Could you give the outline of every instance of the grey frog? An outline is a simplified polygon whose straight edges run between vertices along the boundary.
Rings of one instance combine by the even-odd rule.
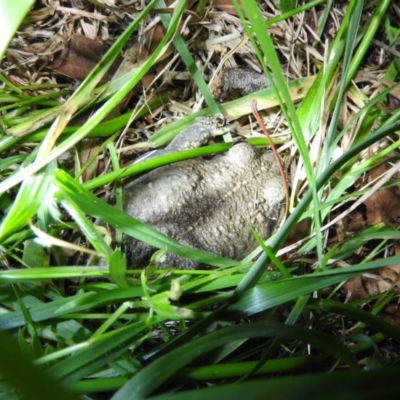
[[[266,240],[272,233],[279,219],[284,198],[284,186],[273,156],[262,149],[255,148],[247,143],[241,142],[234,145],[225,154],[217,155],[209,159],[200,158],[188,160],[161,167],[149,172],[125,186],[124,191],[125,212],[141,221],[150,225],[159,231],[183,244],[206,252],[239,261],[258,246],[250,230],[250,223],[260,237]],[[157,151],[150,156],[157,156],[165,153],[199,146],[222,131],[213,124],[205,124],[200,121],[181,132],[165,150]],[[129,264],[133,267],[145,266],[155,249],[148,245],[130,237],[125,237],[124,245]],[[200,266],[196,262],[168,253],[166,259],[160,267],[171,266],[181,269],[193,269]]]

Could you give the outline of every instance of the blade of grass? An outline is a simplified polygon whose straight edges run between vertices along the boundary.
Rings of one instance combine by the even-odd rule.
[[[380,332],[387,337],[399,341],[400,339],[400,330],[396,327],[382,319],[366,311],[360,309],[348,304],[341,304],[339,302],[321,299],[323,300],[311,300],[306,307],[312,310],[318,310],[327,313],[332,313],[347,317],[347,318],[356,320]]]
[[[337,400],[338,385],[340,385],[340,400],[353,400],[357,399],[368,400],[374,400],[378,398],[396,399],[398,395],[398,377],[400,373],[400,368],[393,367],[374,371],[359,371],[337,372],[329,374],[323,373],[314,373],[306,375],[285,377],[276,377],[272,379],[262,379],[244,383],[226,384],[204,389],[200,393],[198,389],[172,394],[170,393],[148,398],[150,400],[174,400],[199,399],[215,400],[228,399],[235,400],[245,399],[249,400],[266,399],[298,399],[301,392],[301,397],[311,400]]]
[[[389,257],[391,258],[380,259],[340,269],[336,269],[288,279],[284,279],[273,282],[268,282],[258,285],[251,289],[244,292],[238,300],[227,307],[224,311],[225,315],[230,311],[236,313],[238,318],[264,311],[278,305],[282,304],[326,287],[342,282],[366,272],[386,266],[397,265],[400,261],[400,256]]]
[[[198,68],[196,63],[188,49],[182,37],[178,31],[173,40],[173,43],[175,47],[180,55],[182,60],[186,66],[209,108],[212,114],[216,115],[220,113],[220,110],[218,105],[214,99],[201,73]],[[171,18],[168,14],[160,14],[160,18],[163,24],[166,28],[169,26]],[[166,3],[162,0],[157,0],[156,8],[166,9]]]
[[[11,0],[6,0],[1,2],[0,7],[0,25],[2,28],[2,33],[0,36],[0,60],[2,60],[5,53],[8,45],[17,30],[24,18],[31,8],[34,3],[34,0],[20,0],[17,7],[15,7],[15,3]]]
[[[341,342],[326,334],[302,328],[275,323],[254,323],[236,326],[232,326],[209,334],[194,340],[181,346],[177,349],[157,359],[140,371],[123,386],[111,399],[114,400],[120,400],[125,399],[131,396],[137,399],[145,398],[181,368],[186,365],[199,356],[227,343],[227,342],[256,337],[279,337],[294,338],[305,341],[315,347],[320,348],[341,359],[353,367],[357,364],[354,358],[347,348]]]
[[[274,89],[276,97],[280,103],[281,109],[290,128],[304,165],[309,185],[311,189],[313,205],[315,210],[319,210],[319,200],[312,167],[306,142],[303,135],[301,126],[293,103],[290,97],[285,80],[282,73],[278,57],[269,34],[265,27],[259,7],[254,0],[250,0],[242,5],[251,24],[251,29],[247,27],[247,23],[244,19],[239,6],[237,0],[233,0],[237,13],[241,18],[248,36],[258,57],[259,61],[271,84]],[[264,267],[263,265],[256,263],[248,274],[248,278],[244,278],[243,285],[239,285],[238,292],[250,282],[254,284],[261,275]],[[318,257],[322,259],[322,241],[320,216],[318,211],[316,211],[313,217],[315,228]],[[253,38],[254,31],[263,54],[258,51],[258,47]],[[269,72],[265,63],[265,59],[267,60],[272,72],[272,77]]]
[[[337,269],[320,273],[258,284],[254,287],[244,292],[236,302],[229,304],[225,304],[213,313],[207,316],[189,329],[159,348],[153,351],[152,356],[166,353],[172,349],[179,349],[184,343],[188,343],[197,335],[218,321],[224,322],[231,321],[236,321],[269,310],[274,307],[295,300],[301,296],[306,296],[316,291],[341,282],[369,271],[386,266],[395,265],[400,262],[400,256],[382,259],[367,263],[341,269]]]
[[[275,359],[271,359],[266,362],[253,373],[253,372],[257,366],[257,361],[251,361],[232,363],[232,362],[220,364],[188,368],[184,368],[179,374],[180,377],[189,377],[189,378],[201,381],[206,381],[224,379],[240,378],[252,372],[252,376],[281,373],[302,372],[310,368],[316,370],[319,364],[324,362],[322,357],[306,355],[308,356],[294,356],[289,358]]]
[[[0,225],[0,243],[4,241],[8,236],[24,227],[27,223],[37,212],[39,208],[43,203],[51,201],[52,195],[52,178],[51,174],[43,174],[39,176],[27,177],[25,183],[22,187],[13,203],[12,207]]]
[[[355,74],[357,70],[367,51],[371,45],[375,35],[389,7],[392,2],[389,0],[381,0],[378,5],[370,21],[369,25],[365,28],[363,37],[361,42],[352,60],[350,65],[348,74],[346,74],[346,86],[348,85]]]
[[[75,92],[61,108],[59,114],[42,143],[41,143],[37,157],[38,161],[48,155],[67,124],[71,118],[81,106],[90,100],[95,88],[107,71],[123,48],[124,44],[138,27],[140,22],[146,17],[155,4],[155,0],[152,0],[138,15],[130,25],[111,47],[106,54],[89,74]]]
[[[48,153],[44,150],[43,156],[23,171],[18,171],[0,184],[0,193],[9,189],[20,182],[28,176],[38,171],[51,161],[58,157],[88,135],[105,117],[110,111],[116,107],[119,103],[140,80],[143,76],[153,64],[168,42],[175,33],[180,17],[183,11],[183,7],[180,2],[176,8],[168,30],[156,49],[144,63],[136,69],[136,73],[128,83],[118,92],[113,96],[79,129],[67,139],[53,149]],[[149,11],[154,0],[139,14],[139,15],[131,25],[119,39],[118,43],[122,43],[122,39],[127,40],[131,30],[137,26],[139,22]],[[63,127],[70,117],[66,114],[61,122],[55,121],[54,126]],[[55,132],[59,134],[59,127]]]
[[[328,179],[338,170],[356,155],[362,151],[386,136],[397,131],[400,127],[400,122],[388,121],[370,135],[355,145],[340,157],[328,166],[322,173],[316,182],[316,189],[319,190]],[[312,198],[313,190],[311,187],[306,193],[293,212],[287,219],[283,225],[274,236],[270,244],[272,251],[276,252],[283,244],[296,224],[300,219],[305,211]],[[238,286],[235,292],[235,296],[239,296],[242,292],[255,285],[260,275],[260,273],[268,264],[270,259],[263,253],[254,265],[252,269]],[[258,272],[253,274],[253,270]]]
[[[106,365],[109,361],[118,357],[130,347],[135,345],[135,341],[140,341],[143,333],[151,328],[155,324],[163,320],[158,317],[153,317],[144,322],[135,323],[89,339],[79,351],[72,356],[64,360],[49,368],[48,372],[52,377],[65,383],[71,383],[95,372],[102,366]]]
[[[48,303],[36,302],[30,305],[29,310],[32,321],[36,322],[50,320],[54,318],[58,318],[66,314],[88,310],[94,307],[117,304],[123,301],[131,300],[134,297],[140,297],[144,295],[141,287],[138,286],[127,289],[115,289],[111,291],[104,291],[97,293],[91,292],[81,293],[74,296],[54,300]],[[0,315],[0,330],[8,330],[16,327],[23,326],[25,322],[21,311],[13,311],[15,312]]]
[[[323,171],[330,162],[335,148],[335,142],[336,140],[335,135],[339,121],[339,114],[341,110],[343,98],[348,82],[349,67],[350,65],[352,55],[355,47],[359,24],[362,15],[363,7],[363,1],[360,1],[355,7],[349,19],[349,25],[347,30],[342,67],[343,71],[341,75],[336,103],[334,105],[334,109],[329,127],[325,137],[320,159],[317,168],[317,174],[319,175],[321,171]]]
[[[279,15],[269,19],[264,23],[267,27],[272,25],[283,20],[285,20],[295,15],[300,13],[311,9],[314,8],[320,4],[326,3],[326,0],[314,0],[298,6]]]

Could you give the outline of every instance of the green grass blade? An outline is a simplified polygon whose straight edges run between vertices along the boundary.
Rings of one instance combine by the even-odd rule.
[[[112,64],[133,32],[137,29],[140,23],[154,6],[156,0],[152,0],[140,13],[113,45],[102,59],[89,74],[75,92],[61,108],[58,116],[49,131],[46,137],[40,146],[37,158],[38,162],[50,152],[56,141],[71,118],[76,112],[80,108],[86,103],[90,101],[95,88]]]
[[[338,302],[321,299],[322,300],[312,301],[306,307],[310,309],[321,311],[325,313],[331,313],[338,314],[363,323],[369,327],[374,329],[388,337],[398,341],[400,340],[400,330],[396,327],[382,319],[366,311],[360,309],[348,304],[342,304]]]
[[[68,114],[76,107],[76,103],[73,103],[72,108],[64,108],[63,117],[55,121],[53,125],[53,130],[55,134],[48,135],[47,144],[42,147],[41,157],[36,160],[36,162],[28,167],[23,171],[17,172],[4,181],[0,183],[0,193],[9,189],[20,182],[29,175],[38,171],[51,161],[55,159],[72,147],[88,135],[104,118],[130,91],[134,87],[153,64],[164,47],[174,34],[182,11],[182,7],[176,9],[170,26],[168,30],[155,51],[141,66],[137,68],[136,73],[120,91],[115,94],[79,129],[67,139],[48,153],[47,152],[55,138],[61,133],[60,129],[64,127],[72,115]],[[138,23],[139,16],[127,30],[128,34]],[[149,6],[145,9],[147,14],[152,1]],[[143,19],[145,15],[143,11],[140,15]],[[124,39],[128,40],[128,35],[124,35]],[[83,94],[87,93],[83,90]]]
[[[126,351],[129,347],[134,346],[136,341],[140,341],[144,331],[148,331],[154,324],[160,322],[161,318],[149,318],[148,321],[135,323],[120,329],[114,329],[113,331],[91,338],[85,343],[81,343],[82,349],[68,358],[49,368],[48,373],[57,380],[62,380],[63,383],[70,383],[78,380],[95,372],[112,360],[117,358]]]
[[[213,114],[215,115],[221,112],[218,105],[214,99],[201,73],[198,68],[194,59],[187,47],[181,35],[177,33],[173,40],[173,43],[180,55],[182,60],[188,69],[193,79],[200,91],[203,96],[205,101]],[[163,23],[165,27],[168,27],[171,17],[167,14],[160,14],[160,18]],[[167,8],[165,2],[162,0],[157,0],[156,8],[160,8],[164,9]],[[182,3],[186,3],[186,1],[181,1]]]
[[[26,179],[13,204],[9,212],[0,225],[0,243],[6,239],[11,234],[23,228],[27,223],[37,212],[40,206],[41,206],[47,202],[51,201],[52,176],[49,174],[40,174]]]
[[[32,321],[36,322],[49,320],[53,318],[58,318],[67,314],[89,310],[95,307],[117,304],[121,302],[130,300],[134,297],[140,297],[144,295],[140,286],[127,289],[115,289],[111,291],[103,291],[98,293],[90,292],[82,293],[66,298],[57,299],[47,303],[35,303],[30,305],[29,310]],[[16,311],[0,315],[0,330],[7,330],[24,325],[25,321],[21,311]],[[24,299],[25,303],[28,300]]]
[[[272,308],[276,306],[298,298],[329,286],[334,285],[352,278],[366,272],[386,266],[397,265],[400,261],[400,255],[388,258],[369,262],[345,268],[332,270],[298,277],[260,284],[253,288],[244,292],[236,302],[229,305],[225,312],[230,311],[236,313],[238,318],[247,315],[252,315]]]
[[[12,0],[3,0],[0,5],[0,24],[2,32],[0,36],[0,60],[2,60],[5,53],[8,45],[21,23],[28,12],[34,3],[34,0],[20,0],[18,3],[18,8]]]
[[[256,323],[247,325],[233,326],[214,332],[192,341],[169,353],[161,357],[154,361],[148,366],[139,372],[122,387],[112,398],[112,400],[122,400],[131,397],[138,399],[145,398],[176,372],[199,356],[226,344],[228,342],[257,337],[267,337],[294,338],[305,341],[313,346],[323,349],[351,366],[355,366],[355,359],[346,347],[339,341],[328,335],[303,328],[275,323]]]
[[[243,4],[243,7],[251,24],[251,29],[247,28],[246,22],[242,16],[244,27],[255,50],[261,64],[270,81],[271,85],[274,89],[275,95],[279,102],[283,113],[290,128],[304,165],[309,187],[312,188],[312,198],[314,210],[319,210],[319,203],[318,192],[316,188],[315,180],[308,149],[294,105],[287,88],[287,84],[283,76],[279,60],[270,36],[263,22],[263,18],[259,8],[254,0],[250,0]],[[249,277],[242,282],[237,289],[237,294],[254,284],[262,274],[263,268],[256,263],[249,273]],[[322,242],[320,214],[316,211],[314,215],[314,220],[318,255],[322,259]],[[237,12],[241,15],[240,9],[236,0],[234,2]],[[268,71],[265,64],[266,59],[272,71],[271,75]],[[252,38],[254,32],[258,41],[258,46]],[[262,52],[262,56],[258,50],[259,45]]]
[[[150,400],[184,400],[188,399],[207,400],[239,400],[244,399],[248,400],[269,399],[273,400],[284,399],[298,399],[301,392],[301,399],[316,400],[338,400],[338,387],[340,387],[340,400],[374,400],[378,398],[397,399],[398,395],[398,377],[400,373],[400,368],[393,367],[374,371],[361,371],[339,372],[329,374],[323,373],[315,373],[306,375],[286,377],[275,377],[271,379],[262,379],[249,382],[221,385],[203,389],[200,393],[198,389],[174,394],[170,393],[148,398]]]
[[[355,74],[357,70],[367,51],[370,47],[378,29],[391,3],[391,0],[380,0],[374,14],[370,20],[368,27],[366,27],[364,35],[355,55],[354,56],[351,63],[348,74],[346,74],[346,86],[348,85]]]

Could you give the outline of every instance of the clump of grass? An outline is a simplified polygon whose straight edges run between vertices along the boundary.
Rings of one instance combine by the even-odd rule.
[[[393,44],[400,33],[387,12],[391,1],[381,1],[377,7],[350,0],[332,40],[325,46],[323,56],[308,71],[308,75],[288,82],[281,67],[284,55],[266,28],[278,22],[288,25],[306,10],[318,10],[321,33],[329,13],[335,11],[317,1],[297,8],[282,4],[282,14],[266,23],[257,3],[253,0],[234,5],[260,66],[269,79],[272,87],[224,104],[217,104],[195,63],[190,48],[177,31],[186,3],[180,0],[171,14],[162,12],[166,5],[151,0],[117,39],[103,59],[77,89],[58,85],[17,87],[3,75],[0,97],[2,118],[0,204],[4,215],[0,227],[1,262],[0,345],[1,392],[5,398],[94,398],[105,391],[110,399],[145,398],[156,394],[158,399],[234,396],[266,396],[279,390],[285,398],[301,393],[330,399],[334,386],[340,384],[342,397],[376,398],[377,394],[391,396],[397,390],[399,329],[380,319],[379,312],[397,296],[394,289],[345,304],[336,300],[343,282],[359,275],[399,264],[400,256],[390,255],[392,241],[398,237],[397,228],[383,223],[331,242],[333,218],[338,215],[337,210],[355,199],[372,194],[354,185],[398,145],[399,109],[389,113],[382,103],[396,85],[373,91],[355,83],[379,26]],[[159,107],[165,97],[158,95],[144,106],[122,115],[110,115],[161,56],[170,43],[190,72],[208,107],[163,128],[145,143],[133,147],[159,147],[200,115],[220,112],[234,119],[248,115],[254,100],[263,111],[279,105],[286,129],[281,150],[292,164],[290,214],[277,233],[264,244],[265,250],[253,264],[250,256],[240,264],[184,247],[106,203],[90,192],[110,183],[169,162],[226,150],[230,144],[221,144],[162,157],[125,168],[119,166],[115,141],[127,123],[145,116],[149,107]],[[217,267],[206,271],[127,270],[121,250],[111,247],[103,230],[91,221],[95,218],[109,224],[120,231],[156,246]],[[107,70],[135,32],[157,8],[166,30],[164,37],[142,65],[106,85],[98,86]],[[108,149],[113,171],[82,183],[83,166],[67,171],[58,168],[59,157],[90,137],[109,137],[98,152]],[[84,239],[90,245],[89,254],[101,254],[108,266],[67,265],[69,252],[82,251]],[[308,218],[312,221],[306,235],[295,246],[283,246],[299,222]],[[399,67],[395,58],[383,73],[386,81],[396,81]],[[389,342],[395,349],[392,361],[385,360],[378,345]],[[86,110],[95,110],[81,126],[73,126],[72,119]],[[354,253],[368,243],[372,251],[352,262]],[[362,151],[375,146],[373,158],[367,159]],[[277,258],[294,250],[301,252],[282,261]],[[252,139],[253,143],[266,145],[265,139]],[[18,20],[8,30],[14,34]],[[46,91],[41,97],[28,93]]]

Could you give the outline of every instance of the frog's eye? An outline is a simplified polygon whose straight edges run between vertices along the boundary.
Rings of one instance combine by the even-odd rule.
[[[219,113],[214,116],[215,124],[217,128],[221,128],[225,126],[226,122],[225,117],[220,113]]]

